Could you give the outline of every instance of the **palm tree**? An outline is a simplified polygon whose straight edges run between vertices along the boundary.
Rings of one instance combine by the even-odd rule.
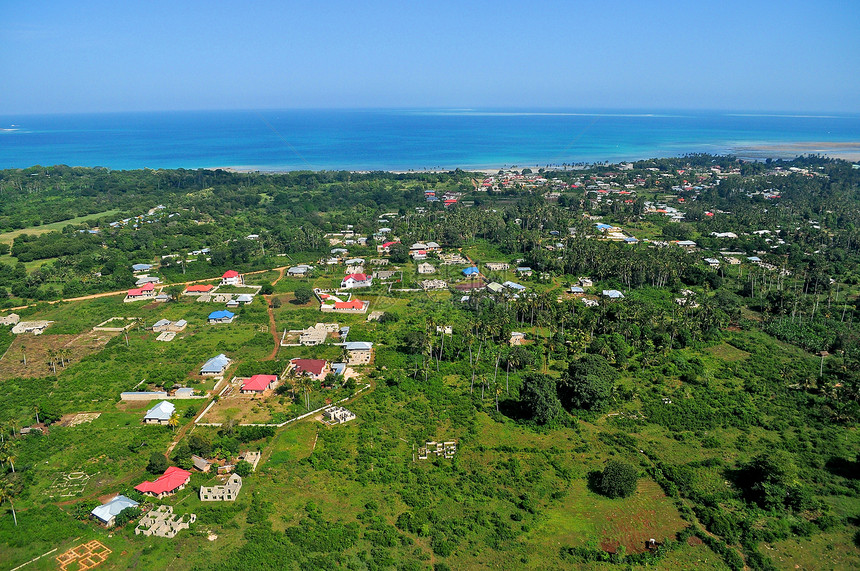
[[[53,349],[49,349],[48,354],[49,359],[49,363],[53,370],[54,375],[56,375],[56,369],[57,351]]]
[[[4,441],[0,446],[0,463],[4,463],[8,462],[10,464],[13,473],[15,472],[14,463],[15,458],[14,453],[12,449],[12,443],[9,441]]]
[[[0,483],[0,506],[3,502],[8,501],[12,510],[13,517],[16,527],[17,525],[17,518],[12,499],[14,492],[12,484],[6,480],[2,480]]]
[[[5,424],[0,427],[0,443],[6,442],[6,436],[14,435],[15,431],[14,425],[10,421],[10,423]]]
[[[174,411],[171,415],[168,421],[168,425],[175,431],[176,427],[179,425],[180,421],[178,413],[174,410]]]
[[[311,379],[305,375],[301,375],[295,379],[294,383],[294,387],[298,389],[301,393],[305,399],[307,411],[310,408],[309,399],[310,392],[313,390],[313,384]]]

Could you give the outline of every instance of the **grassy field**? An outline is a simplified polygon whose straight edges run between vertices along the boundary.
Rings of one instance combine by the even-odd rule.
[[[850,532],[846,530],[840,530],[832,532],[824,533],[808,538],[800,538],[781,541],[773,544],[767,545],[762,551],[766,553],[777,568],[782,569],[798,569],[805,570],[828,569],[860,569],[860,550],[854,542]]]
[[[606,551],[615,552],[619,545],[623,545],[627,553],[639,553],[645,551],[646,542],[653,537],[660,543],[672,537],[687,525],[680,517],[673,503],[653,481],[645,480],[641,481],[635,494],[627,499],[609,499],[588,490],[584,481],[580,480],[572,483],[562,504],[547,511],[545,520],[535,526],[528,539],[549,557],[557,550],[559,545],[578,546],[593,542]]]
[[[83,216],[75,218],[34,227],[27,228],[1,233],[0,234],[0,242],[11,244],[16,237],[22,234],[39,235],[54,231],[59,231],[68,225],[76,225],[106,217],[118,214],[120,210],[109,210],[100,213]]]
[[[649,476],[658,461],[682,469],[685,485],[716,501],[739,505],[728,468],[784,440],[811,448],[799,426],[787,426],[772,409],[785,404],[774,397],[759,414],[754,399],[760,378],[781,376],[781,369],[815,364],[815,358],[757,332],[732,331],[719,344],[677,350],[654,370],[632,369],[621,372],[619,392],[631,392],[609,409],[624,416],[584,415],[564,426],[545,429],[517,422],[515,400],[521,376],[511,373],[511,395],[501,394],[503,414],[496,414],[492,395],[469,391],[471,372],[464,352],[460,360],[445,359],[425,377],[420,368],[424,355],[406,353],[405,333],[424,327],[427,317],[454,325],[456,344],[466,322],[447,292],[390,293],[384,284],[354,293],[374,309],[392,313],[397,320],[367,323],[365,314],[322,314],[315,299],[303,305],[293,304],[295,286],[306,281],[286,277],[278,282],[275,296],[282,304],[272,309],[277,333],[328,321],[351,327],[349,340],[373,340],[377,353],[365,379],[374,386],[346,406],[359,417],[346,425],[328,427],[312,419],[284,426],[271,437],[248,445],[264,450],[258,472],[247,478],[236,504],[204,504],[195,496],[198,486],[215,482],[211,475],[195,474],[188,489],[163,502],[199,515],[199,524],[170,541],[134,538],[133,527],[110,531],[70,518],[74,502],[116,493],[148,477],[145,466],[152,451],[163,452],[175,436],[167,427],[144,427],[140,420],[151,403],[118,403],[120,391],[182,384],[209,391],[215,383],[196,374],[204,361],[222,351],[234,360],[228,379],[241,368],[266,367],[274,345],[264,298],[238,309],[234,323],[208,326],[205,316],[222,305],[196,302],[192,297],[164,304],[125,303],[118,297],[32,307],[20,312],[23,318],[56,321],[42,337],[18,337],[0,363],[6,401],[0,421],[30,417],[36,406],[53,406],[62,413],[100,412],[96,421],[74,427],[53,427],[46,436],[21,438],[18,454],[28,491],[15,499],[21,526],[14,530],[7,510],[0,508],[0,535],[10,545],[0,553],[0,567],[13,567],[56,546],[60,552],[94,537],[114,551],[100,568],[213,568],[259,557],[254,553],[289,553],[290,563],[270,562],[273,567],[349,567],[359,569],[410,562],[419,570],[441,562],[453,568],[558,568],[571,565],[560,558],[560,548],[582,547],[639,554],[648,539],[669,540],[689,525],[692,517]],[[848,533],[832,531],[806,539],[794,537],[761,547],[780,568],[813,568],[817,561],[832,569],[857,567],[858,559]],[[287,394],[261,399],[236,396],[221,399],[204,421],[269,422],[277,414],[291,417],[305,409]],[[609,499],[595,492],[588,476],[613,458],[626,460],[640,470],[637,491],[627,499]],[[693,536],[654,565],[658,569],[725,569],[723,560]],[[140,318],[127,337],[111,334],[102,344],[86,344],[93,326],[113,316]],[[66,500],[46,500],[59,475],[75,471],[90,475],[82,494]],[[339,359],[343,349],[331,344],[314,347],[282,347],[277,351],[278,368],[293,357]],[[416,460],[415,449],[427,440],[458,442],[453,459]],[[186,319],[190,325],[170,343],[157,342],[149,326],[161,319]],[[839,517],[853,517],[859,508],[854,498],[834,493],[820,497]],[[46,361],[49,349],[66,344],[76,347],[71,364],[54,374]],[[337,286],[343,269],[335,266],[308,282],[321,287]],[[671,304],[671,292],[643,289],[629,295]],[[826,440],[834,455],[845,457],[854,436]],[[702,363],[699,377],[683,380],[679,368],[694,358]],[[312,409],[344,393],[316,389],[311,395]],[[191,422],[184,412],[203,406],[203,401],[178,402],[182,428]],[[219,428],[192,427],[189,436],[221,439]],[[535,291],[559,288],[559,278],[547,284],[517,279]],[[53,555],[30,565],[34,569],[57,568]],[[276,279],[278,273],[266,272],[253,281],[260,284]],[[28,349],[29,370],[22,370],[21,347]],[[519,326],[531,336],[550,330]],[[479,243],[473,255],[494,255]],[[613,565],[593,563],[583,569],[611,569]],[[557,377],[564,361],[551,359]],[[834,479],[832,489],[847,485]]]

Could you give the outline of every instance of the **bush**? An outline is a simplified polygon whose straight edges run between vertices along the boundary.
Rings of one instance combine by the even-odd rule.
[[[559,391],[564,399],[564,404],[569,408],[583,409],[597,411],[603,410],[609,403],[612,392],[612,382],[595,375],[590,374],[583,377],[568,377],[563,380]]]
[[[531,374],[526,377],[520,392],[521,401],[525,409],[529,411],[533,420],[539,424],[547,424],[553,421],[562,414],[562,407],[556,391],[556,381],[550,376],[539,374]]]
[[[153,452],[150,457],[149,462],[147,466],[147,471],[153,474],[162,474],[168,467],[168,462],[164,455],[158,452]]]
[[[310,301],[313,296],[313,292],[310,286],[306,284],[300,284],[296,289],[294,293],[295,297],[296,303],[300,304],[304,304]]]
[[[599,484],[599,488],[602,493],[610,498],[627,497],[633,494],[637,488],[638,473],[635,467],[625,462],[614,460],[610,460],[604,469]]]
[[[141,511],[139,507],[127,507],[118,514],[115,519],[115,523],[116,527],[122,527],[131,521],[135,519],[141,515]]]
[[[76,520],[86,520],[90,517],[92,510],[100,505],[99,501],[93,500],[76,503],[73,509],[73,514]]]
[[[250,463],[244,460],[240,460],[235,466],[233,471],[238,475],[243,478],[247,477],[252,472],[252,467]]]

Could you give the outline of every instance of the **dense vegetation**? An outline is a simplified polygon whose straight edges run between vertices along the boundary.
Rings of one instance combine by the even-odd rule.
[[[3,378],[0,510],[16,508],[17,523],[0,511],[1,565],[12,567],[79,536],[115,543],[107,565],[206,569],[263,568],[436,569],[497,566],[606,568],[618,565],[767,569],[799,566],[856,567],[860,562],[860,438],[860,295],[860,171],[843,161],[812,157],[764,163],[699,155],[522,175],[502,172],[487,186],[475,173],[236,173],[221,171],[115,171],[57,166],[0,171],[0,241],[10,248],[0,259],[0,307],[16,309],[22,318],[55,321],[38,340],[0,330]],[[140,386],[169,390],[182,384],[208,395],[215,385],[195,372],[207,358],[224,351],[237,361],[231,375],[280,374],[293,356],[340,359],[337,345],[273,349],[273,332],[306,327],[321,320],[312,288],[336,288],[345,267],[325,264],[347,229],[369,241],[347,246],[351,257],[378,258],[376,246],[397,237],[388,259],[400,269],[393,282],[359,292],[382,317],[338,316],[353,341],[374,341],[375,356],[360,382],[288,384],[247,411],[227,409],[220,428],[192,425],[210,397],[180,404],[175,427],[142,427],[139,408],[119,402],[119,393]],[[199,523],[172,543],[142,543],[129,525],[112,535],[84,520],[96,497],[121,492],[137,498],[130,485],[174,465],[191,469],[191,455],[227,459],[251,448],[264,450],[264,461],[255,473],[241,463],[247,482],[236,504],[203,504],[191,493],[164,502],[198,514]],[[239,309],[236,322],[226,327],[201,326],[212,307],[180,296],[183,282],[217,279],[226,269],[238,269],[267,296]],[[444,266],[435,252],[428,258],[451,289],[424,293],[408,245],[432,240],[478,265],[487,282],[517,281],[527,289],[456,291],[464,265]],[[134,263],[153,264],[176,300],[165,304],[121,304],[121,297],[42,303],[132,287]],[[348,403],[359,419],[345,426],[325,427],[311,420],[272,426],[356,392],[366,382],[371,386]],[[76,338],[111,316],[140,318],[128,332],[82,350]],[[86,490],[66,501],[52,496],[58,474],[80,470],[94,476]],[[147,327],[160,318],[189,320],[189,333],[170,344],[157,343]],[[456,441],[455,457],[419,460],[416,450],[427,441]],[[58,421],[68,413],[100,411],[100,418],[74,428]],[[270,270],[302,263],[315,265],[309,277],[291,278]],[[532,274],[487,270],[486,262],[503,262],[532,269]],[[609,240],[596,223],[615,226],[638,241]],[[584,298],[569,291],[585,275],[595,282]],[[38,416],[45,433],[20,435]],[[428,194],[456,196],[456,204],[427,200]],[[195,473],[190,489],[210,481],[213,476]],[[242,413],[253,414],[257,425],[239,426]],[[610,288],[623,291],[623,300],[599,295]],[[525,333],[525,344],[511,344],[512,332]],[[43,354],[40,342],[56,339]]]

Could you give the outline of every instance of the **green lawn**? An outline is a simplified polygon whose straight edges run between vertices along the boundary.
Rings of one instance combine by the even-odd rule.
[[[5,232],[0,234],[0,241],[11,245],[14,239],[21,234],[39,235],[54,231],[59,231],[68,225],[75,225],[109,216],[117,215],[121,211],[115,209],[98,213],[52,223],[39,226]]]

